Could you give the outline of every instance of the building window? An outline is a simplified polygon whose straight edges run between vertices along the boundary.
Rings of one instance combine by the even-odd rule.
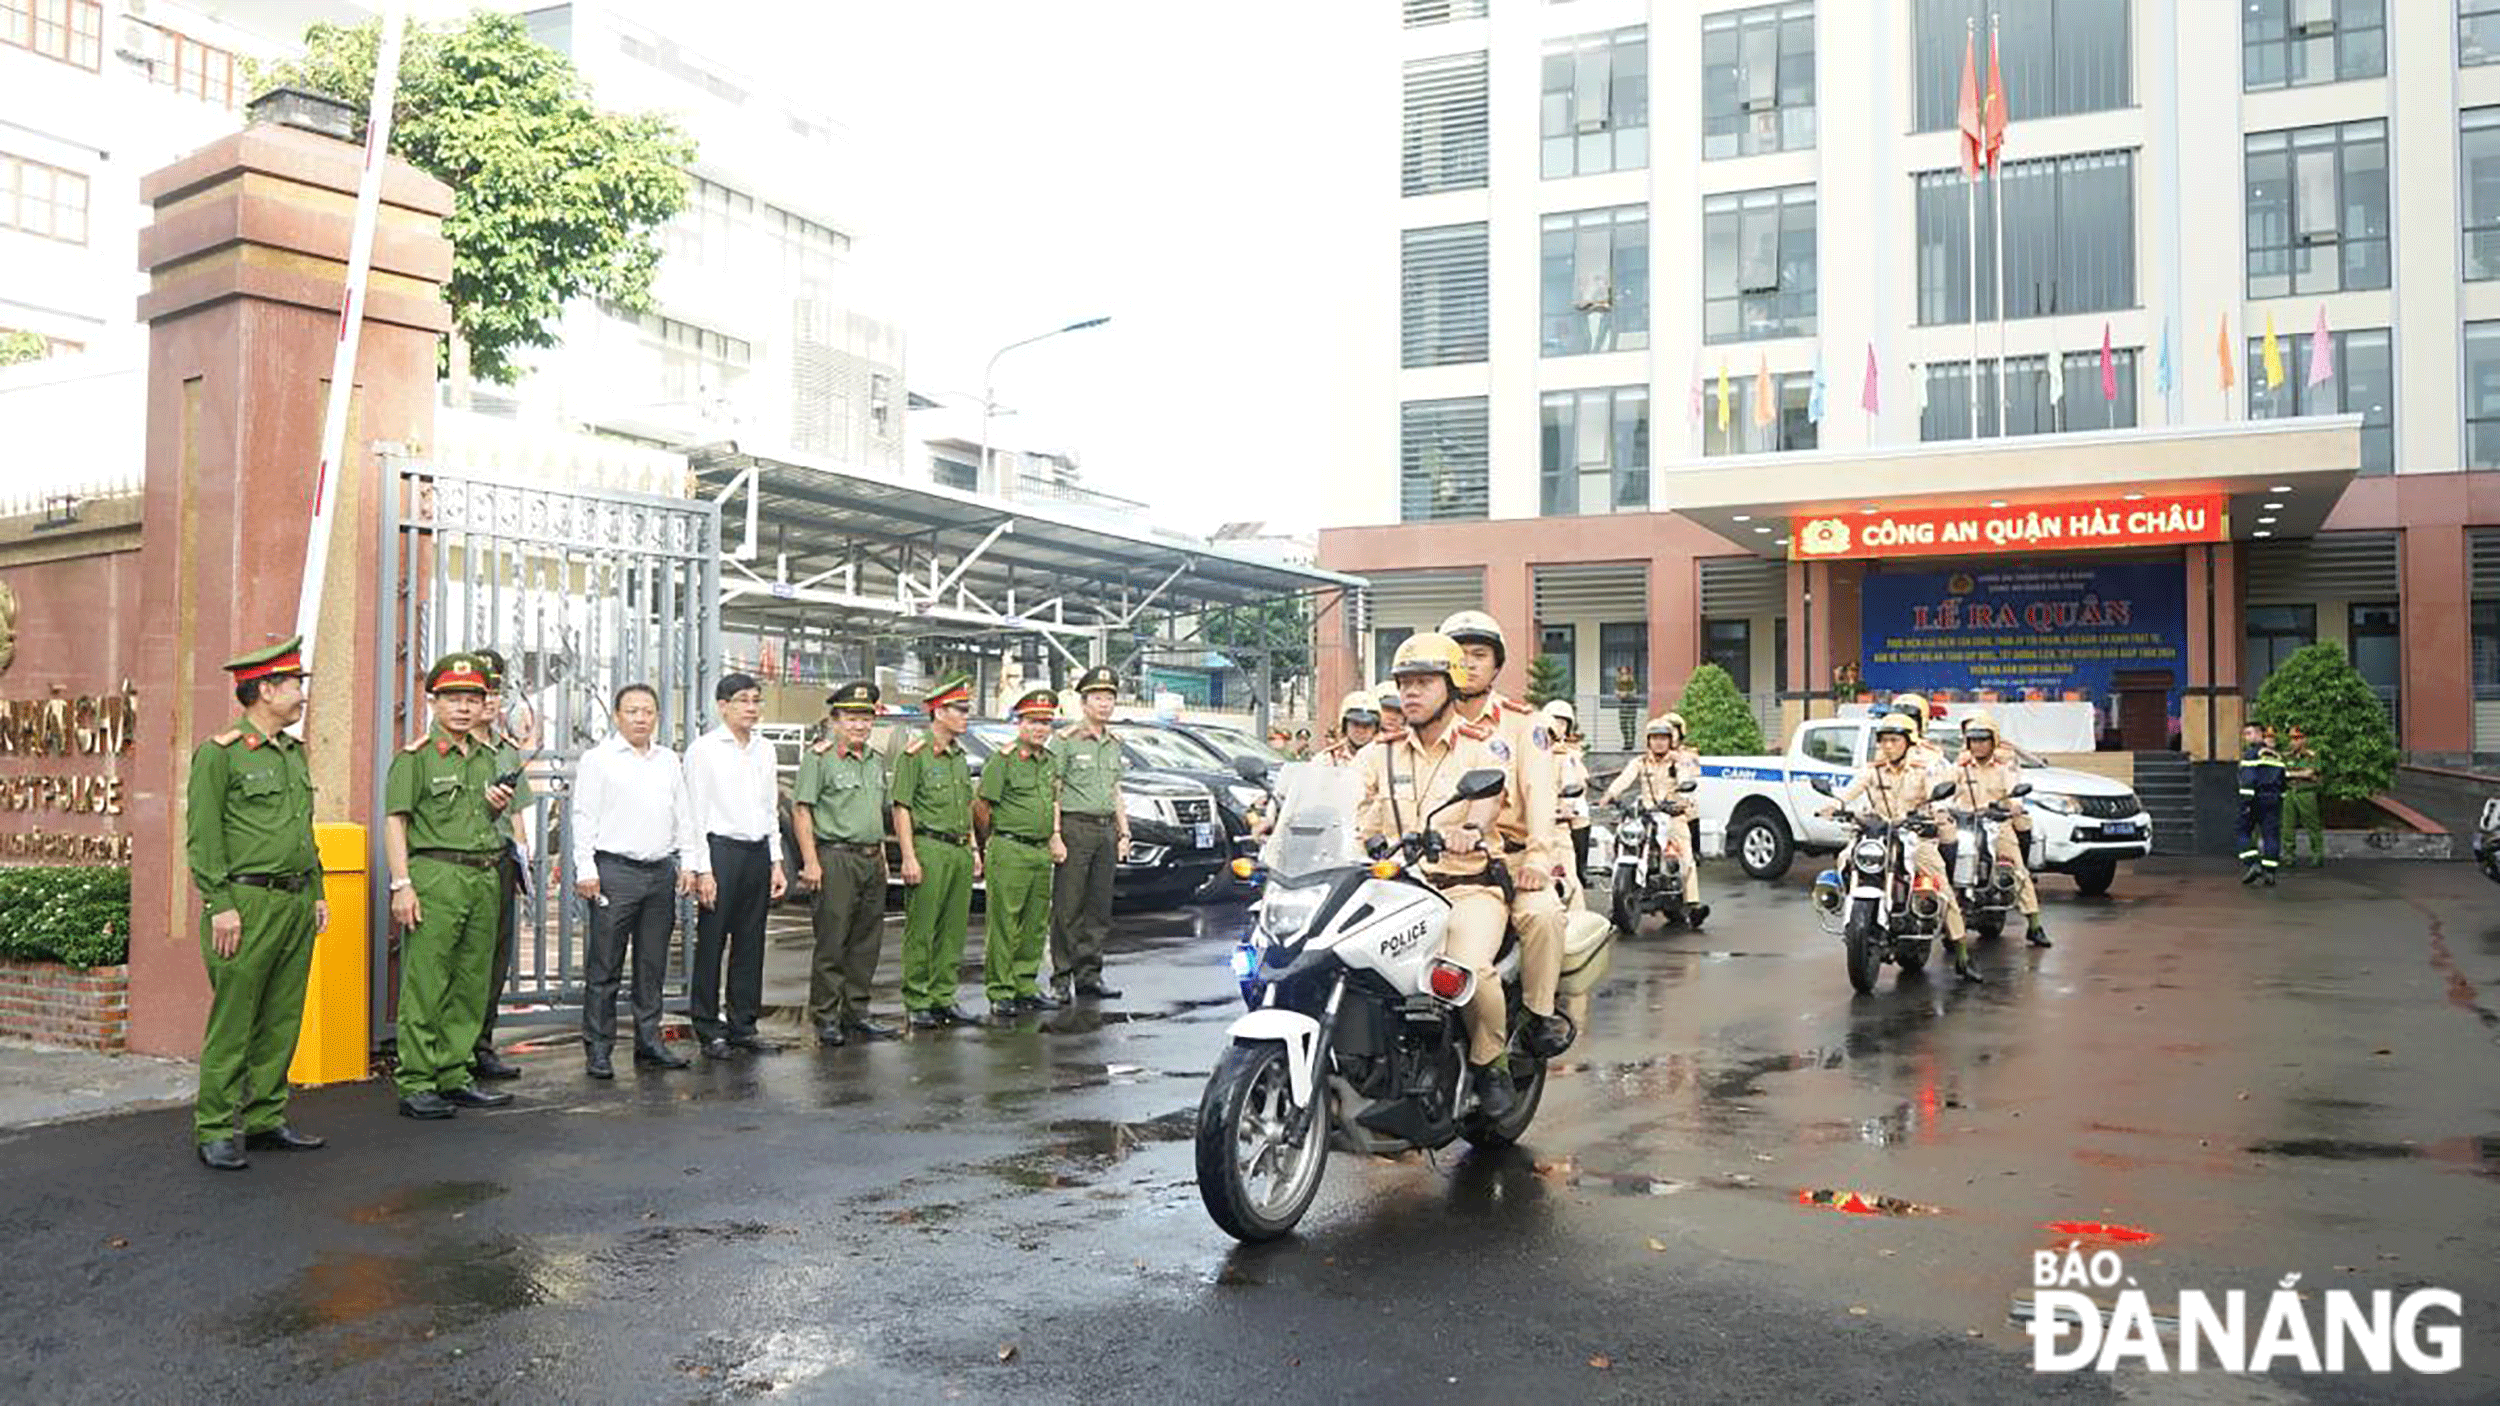
[[[2374,120],[2250,135],[2246,141],[2248,297],[2257,298],[2388,287],[2391,278],[2386,122]]]
[[[2398,602],[2348,603],[2347,612],[2348,657],[2394,722],[2399,722],[2399,701],[2402,672],[2400,611]]]
[[[2386,71],[2384,0],[2246,0],[2243,11],[2244,87],[2251,91],[2378,77]]]
[[[13,230],[76,244],[87,242],[89,182],[85,175],[0,153],[0,230]]]
[[[2016,436],[2133,427],[2137,424],[2137,348],[2113,348],[2110,373],[2117,396],[2104,396],[2098,348],[2061,354],[2063,392],[2052,382],[2047,356],[2008,357],[2005,412],[2009,434]],[[1925,368],[1926,395],[1920,423],[1922,441],[1945,441],[1969,438],[1971,373],[1968,362],[1931,363]],[[1984,358],[1979,364],[1979,426],[1982,439],[1998,435],[1998,362]]]
[[[2114,151],[2002,164],[2008,316],[2018,318],[2132,308],[2136,302],[2133,151]],[[1970,235],[1966,178],[1958,168],[1921,174],[1916,180],[1919,319],[1924,325],[1970,321]],[[1995,193],[1982,188],[1976,201],[1979,318],[1996,317]]]
[[[1486,17],[1488,0],[1403,0],[1403,27],[1413,28]]]
[[[1649,346],[1648,303],[1648,220],[1645,206],[1627,206],[1547,215],[1542,220],[1541,276],[1542,354],[1550,356],[1595,352],[1644,350]]]
[[[1549,516],[1647,511],[1649,504],[1650,423],[1648,390],[1640,387],[1550,392],[1540,397],[1542,513]]]
[[[752,362],[752,346],[748,341],[653,313],[635,313],[616,305],[604,304],[605,311],[636,326],[655,355],[662,403],[690,407],[707,413],[742,386]]]
[[[2500,107],[2469,109],[2461,117],[2462,192],[2465,277],[2469,280],[2500,278]]]
[[[1374,665],[1372,677],[1377,680],[1392,680],[1395,655],[1399,647],[1417,632],[1411,627],[1382,627],[1374,630]]]
[[[234,107],[236,63],[233,53],[160,26],[152,26],[161,37],[161,52],[151,63],[151,79],[158,84],[224,107]]]
[[[892,377],[872,372],[869,379],[869,413],[872,435],[879,438],[891,437],[895,432],[892,420]]]
[[[1484,187],[1487,182],[1488,124],[1487,89],[1487,54],[1479,52],[1409,61],[1404,68],[1404,116],[1401,191],[1405,195]]]
[[[1722,432],[1717,416],[1717,378],[1706,378],[1700,390],[1703,398],[1703,452],[1705,457],[1815,449],[1818,443],[1818,425],[1809,417],[1812,375],[1808,371],[1773,375],[1772,379],[1776,410],[1769,425],[1755,423],[1758,376],[1730,372],[1727,428]]]
[[[933,481],[942,486],[970,492],[977,492],[979,488],[979,471],[976,463],[932,456],[931,467]]]
[[[1600,623],[1600,683],[1605,693],[1621,707],[1628,701],[1623,742],[1627,750],[1640,745],[1633,719],[1648,691],[1648,635],[1646,622]]]
[[[1541,625],[1539,633],[1539,651],[1541,656],[1555,660],[1561,667],[1558,697],[1575,700],[1578,693],[1577,682],[1576,625],[1558,625]]]
[[[1402,365],[1414,367],[1485,361],[1489,353],[1489,258],[1488,225],[1476,223],[1405,231],[1402,236],[1401,292]]]
[[[2467,467],[2474,469],[2500,469],[2500,321],[2467,324],[2465,330],[2465,351]]]
[[[1750,694],[1752,653],[1750,619],[1705,619],[1705,662],[1719,665],[1732,677],[1737,693]]]
[[[22,48],[90,71],[100,71],[102,10],[99,0],[0,0],[0,44]]]
[[[1645,27],[1547,41],[1543,54],[1541,175],[1549,178],[1642,168],[1647,165],[1648,121],[1648,57]]]
[[[1966,39],[1976,37],[1972,47],[1982,94],[1987,81],[1990,11],[2000,15],[2000,64],[2011,110],[2026,120],[2121,108],[2132,106],[2130,5],[2127,0],[1915,0],[1916,130],[1948,130],[1956,127]]]
[[[1817,213],[1815,186],[1714,195],[1703,201],[1704,271],[1704,341],[1721,342],[1768,337],[1813,335],[1816,329]]]
[[[2471,678],[2474,699],[2479,702],[2500,700],[2500,600],[2476,599],[2469,605]]]
[[[2306,605],[2252,605],[2244,607],[2244,652],[2241,688],[2252,700],[2272,673],[2298,650],[2316,641],[2316,606]]]
[[[1478,397],[1403,403],[1401,407],[1401,522],[1483,519],[1488,516],[1489,447],[1487,399]]]
[[[2333,364],[2330,376],[2314,388],[2307,384],[2313,349],[2312,333],[2278,340],[2286,377],[2281,385],[2269,390],[2264,383],[2262,338],[2249,339],[2245,378],[2249,419],[2315,414],[2360,413],[2363,417],[2360,474],[2370,476],[2393,473],[2391,333],[2385,329],[2329,333]]]
[[[2467,66],[2500,62],[2500,0],[2458,0],[2458,63]]]
[[[1816,142],[1814,12],[1812,3],[1792,3],[1707,15],[1702,22],[1702,138],[1704,160],[1813,148]]]

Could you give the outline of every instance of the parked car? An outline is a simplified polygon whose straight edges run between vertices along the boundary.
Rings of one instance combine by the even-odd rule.
[[[1113,733],[1121,739],[1132,773],[1140,767],[1168,771],[1200,783],[1212,791],[1220,812],[1230,857],[1254,857],[1260,843],[1252,837],[1251,812],[1268,810],[1274,800],[1269,786],[1245,778],[1231,754],[1178,725],[1159,722],[1126,720],[1113,723]],[[1282,759],[1262,745],[1253,755],[1272,765],[1282,765]]]

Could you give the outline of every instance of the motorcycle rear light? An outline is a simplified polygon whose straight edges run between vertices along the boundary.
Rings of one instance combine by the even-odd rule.
[[[1237,878],[1246,880],[1254,877],[1256,866],[1251,859],[1245,857],[1232,860],[1229,867],[1232,874]]]
[[[1932,894],[1939,890],[1940,884],[1930,875],[1921,872],[1914,880],[1914,890],[1921,894]]]
[[[1395,878],[1399,871],[1398,862],[1391,860],[1380,860],[1372,863],[1368,868],[1372,877],[1385,880]]]
[[[1427,987],[1433,996],[1445,1002],[1456,1003],[1465,993],[1470,981],[1470,974],[1466,968],[1443,959],[1436,959],[1430,966],[1427,977]]]

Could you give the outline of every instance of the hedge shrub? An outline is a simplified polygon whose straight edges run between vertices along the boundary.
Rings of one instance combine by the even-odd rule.
[[[80,968],[117,965],[127,962],[131,886],[128,866],[0,866],[0,957],[54,961]]]
[[[2295,723],[2302,725],[2319,757],[2320,780],[2326,799],[2341,801],[2365,801],[2388,790],[2393,784],[2399,753],[2391,721],[2375,693],[2350,662],[2340,644],[2322,640],[2299,649],[2267,678],[2251,711],[2251,720],[2276,727],[2280,747],[2289,750],[2288,728]]]

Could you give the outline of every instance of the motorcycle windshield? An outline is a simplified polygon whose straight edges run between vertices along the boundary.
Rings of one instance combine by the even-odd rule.
[[[1277,818],[1261,858],[1274,879],[1288,883],[1298,878],[1367,863],[1354,821],[1363,790],[1359,774],[1351,768],[1303,762],[1286,765],[1278,774]]]

